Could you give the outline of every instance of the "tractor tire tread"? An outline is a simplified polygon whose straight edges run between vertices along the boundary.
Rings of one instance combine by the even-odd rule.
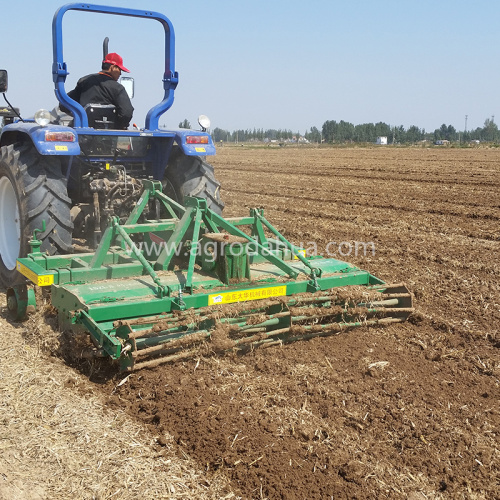
[[[49,255],[72,252],[72,240],[73,224],[70,217],[71,201],[67,194],[66,180],[61,171],[61,160],[54,156],[43,156],[39,154],[31,143],[25,142],[2,147],[0,155],[0,177],[7,176],[10,180],[17,197],[21,221],[20,256],[26,256],[30,251],[29,242],[32,238],[34,229],[42,229],[42,224],[45,220],[46,229],[37,236],[42,242],[41,251]],[[8,269],[4,264],[0,256],[0,283],[11,285],[25,280],[15,269]]]
[[[215,175],[213,166],[206,162],[205,157],[191,156],[185,155],[180,147],[174,146],[169,163],[165,173],[164,184],[169,184],[174,188],[176,201],[182,204],[185,197],[199,197],[207,200],[207,206],[220,215],[223,211],[224,205],[220,195],[220,184]]]

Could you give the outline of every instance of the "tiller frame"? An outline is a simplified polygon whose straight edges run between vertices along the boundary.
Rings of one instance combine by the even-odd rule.
[[[95,355],[108,356],[126,370],[148,367],[213,351],[246,350],[262,345],[272,345],[334,334],[358,326],[384,324],[405,321],[413,311],[411,294],[404,284],[389,285],[367,272],[340,260],[318,256],[306,256],[305,251],[292,244],[268,222],[262,209],[251,209],[248,217],[224,218],[209,209],[205,199],[187,197],[184,207],[163,193],[161,182],[145,180],[143,194],[124,225],[115,217],[111,219],[95,252],[78,254],[49,256],[42,253],[36,231],[31,242],[31,254],[17,260],[17,270],[37,286],[51,286],[51,303],[57,309],[60,330],[87,331],[96,347],[93,351]],[[34,305],[32,291],[24,285],[10,290],[8,308],[19,318]],[[148,221],[145,217],[152,204],[156,207],[156,219]],[[168,218],[160,218],[159,213],[166,213]]]

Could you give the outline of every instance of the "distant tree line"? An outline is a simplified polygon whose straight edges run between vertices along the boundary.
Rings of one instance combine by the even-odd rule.
[[[232,131],[224,130],[220,128],[216,128],[211,132],[214,141],[217,142],[223,141],[224,142],[240,142],[273,140],[280,141],[292,140],[295,137],[304,136],[298,132],[292,132],[291,130],[273,129],[243,129]]]
[[[360,124],[356,125],[345,121],[326,120],[320,130],[316,127],[312,127],[304,133],[294,132],[289,129],[243,129],[232,131],[216,128],[211,131],[213,140],[217,142],[279,141],[277,142],[296,140],[301,136],[311,142],[318,143],[322,142],[331,143],[375,143],[378,137],[387,137],[389,144],[414,144],[424,140],[432,142],[443,140],[454,142],[468,142],[476,140],[483,142],[500,142],[500,131],[492,119],[487,118],[483,126],[470,131],[458,131],[451,125],[444,124],[433,132],[427,132],[417,126],[413,125],[406,129],[402,126],[392,126],[382,122]]]
[[[443,140],[453,142],[468,142],[472,141],[489,142],[500,142],[500,130],[492,118],[486,118],[484,126],[468,131],[458,131],[451,125],[444,124],[433,132],[428,133],[423,129],[413,125],[406,129],[402,126],[392,126],[382,122],[355,125],[342,120],[338,122],[334,120],[325,121],[321,130],[313,126],[303,134],[287,129],[243,129],[232,131],[216,128],[211,131],[212,138],[216,143],[221,142],[277,141],[279,142],[297,140],[301,137],[313,143],[375,143],[378,137],[387,137],[389,144],[414,144],[424,140],[433,142]],[[186,119],[178,124],[179,128],[191,129],[191,123]],[[0,116],[0,132],[3,126],[3,121]]]
[[[415,126],[411,126],[407,130],[403,126],[393,127],[383,122],[354,125],[353,124],[342,120],[339,122],[333,121],[327,121],[323,124],[322,131],[323,140],[330,143],[365,142],[376,142],[377,138],[382,136],[387,137],[389,143],[415,143],[426,139],[426,131]]]

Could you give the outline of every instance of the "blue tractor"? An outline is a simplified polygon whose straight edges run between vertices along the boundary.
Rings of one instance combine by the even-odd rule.
[[[95,249],[111,216],[125,221],[142,195],[144,179],[161,181],[165,193],[181,205],[187,196],[206,198],[208,207],[220,215],[224,205],[220,197],[220,185],[214,175],[214,170],[205,157],[216,154],[214,144],[206,129],[209,125],[206,118],[200,119],[201,131],[159,129],[159,119],[173,104],[179,74],[175,70],[175,38],[171,21],[161,13],[123,8],[74,3],[61,7],[55,14],[52,27],[53,41],[53,62],[52,71],[56,97],[62,107],[70,111],[70,115],[42,110],[36,112],[33,119],[22,119],[17,108],[12,107],[5,96],[7,89],[7,71],[0,69],[0,89],[10,107],[3,113],[4,123],[0,137],[0,285],[11,286],[25,280],[16,270],[16,260],[30,253],[30,242],[36,234],[41,243],[41,250],[48,255],[87,252]],[[152,19],[162,24],[165,36],[165,69],[163,79],[164,96],[162,101],[148,111],[143,129],[115,130],[108,118],[109,110],[97,106],[86,109],[67,95],[65,85],[68,69],[63,57],[62,26],[63,16],[70,10]],[[161,206],[150,204],[148,218],[162,219]],[[99,128],[103,123],[109,128]]]

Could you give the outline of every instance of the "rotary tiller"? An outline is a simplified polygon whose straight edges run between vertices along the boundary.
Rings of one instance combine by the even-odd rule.
[[[267,221],[261,209],[251,209],[249,217],[225,219],[207,207],[207,200],[189,197],[182,206],[162,193],[161,182],[144,180],[144,193],[124,225],[112,217],[95,252],[78,254],[49,256],[42,252],[35,232],[28,257],[17,259],[17,270],[36,285],[51,287],[51,303],[57,309],[60,329],[74,332],[86,330],[95,346],[94,354],[108,357],[117,362],[122,370],[130,370],[196,356],[202,353],[247,349],[335,334],[358,326],[386,324],[405,321],[412,312],[412,296],[404,284],[391,285],[348,263],[336,259],[305,255],[305,251],[291,244]],[[9,309],[19,318],[34,306],[34,292],[24,284],[8,291]],[[144,218],[144,208],[152,203],[161,206],[166,218],[150,220]]]

